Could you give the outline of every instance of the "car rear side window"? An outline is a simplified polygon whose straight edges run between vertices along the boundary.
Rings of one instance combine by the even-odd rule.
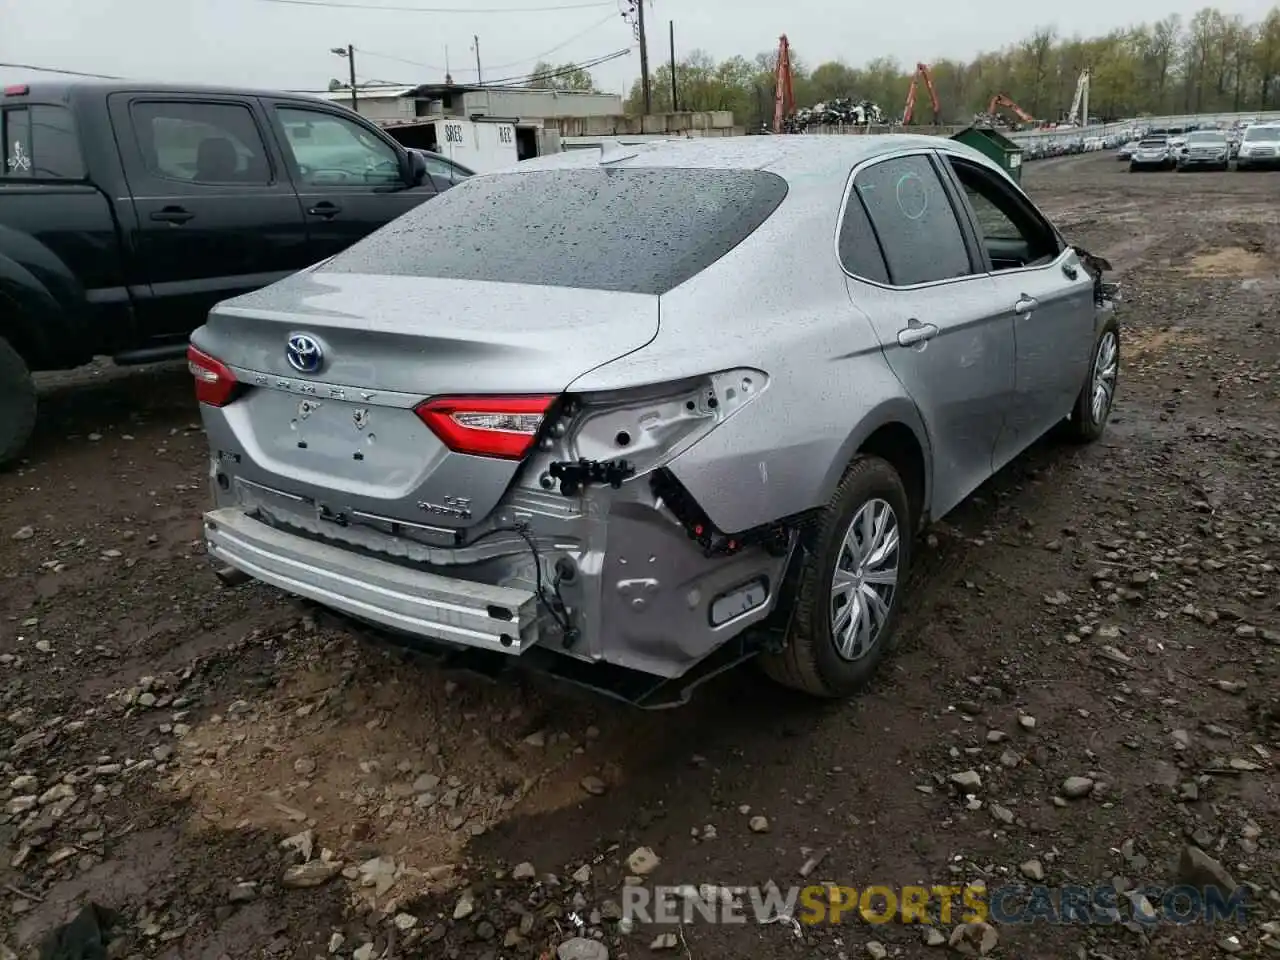
[[[31,104],[18,107],[9,107],[0,111],[0,176],[18,178],[74,180],[84,179],[86,173],[73,115],[69,109],[59,105]]]
[[[660,295],[701,272],[752,234],[778,207],[787,193],[786,181],[775,174],[757,170],[593,167],[501,173],[470,178],[383,228],[328,262],[323,271],[519,283]]]
[[[856,277],[884,284],[891,283],[881,246],[861,200],[856,190],[849,194],[839,236],[839,256],[844,269]]]
[[[205,184],[269,184],[272,178],[267,152],[252,111],[247,105],[234,103],[156,101],[138,101],[130,106],[138,143],[144,160],[151,172],[164,178]]]
[[[854,179],[855,190],[864,203],[883,250],[891,282],[894,286],[905,286],[966,276],[973,272],[963,234],[948,196],[928,157],[916,155],[880,161],[860,171]]]

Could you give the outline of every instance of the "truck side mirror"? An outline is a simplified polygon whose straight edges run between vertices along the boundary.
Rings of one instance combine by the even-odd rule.
[[[407,181],[410,186],[418,186],[425,182],[428,171],[423,157],[415,151],[409,150],[407,154]]]

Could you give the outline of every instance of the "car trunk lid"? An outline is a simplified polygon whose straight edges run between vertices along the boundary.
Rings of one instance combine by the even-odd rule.
[[[194,347],[227,366],[243,386],[234,401],[222,407],[204,406],[206,425],[217,450],[238,457],[236,479],[297,499],[298,509],[341,523],[363,518],[460,530],[484,520],[498,504],[524,459],[518,431],[538,425],[541,412],[574,378],[651,342],[659,326],[657,295],[504,283],[308,272],[269,288],[220,304],[192,338]],[[455,403],[453,410],[422,414],[423,401],[450,397],[485,398]]]

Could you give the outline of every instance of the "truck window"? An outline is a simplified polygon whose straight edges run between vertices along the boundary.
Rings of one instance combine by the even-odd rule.
[[[68,108],[55,105],[31,104],[18,107],[10,107],[0,111],[0,176],[39,179],[60,179],[79,180],[85,177],[85,169],[73,116]]]
[[[297,108],[278,107],[278,116],[302,182],[310,186],[340,186],[402,183],[402,176],[399,156],[393,148],[358,124],[327,112]]]
[[[140,150],[147,167],[159,177],[195,183],[222,184],[270,184],[272,177],[266,148],[250,108],[241,104],[163,101],[135,101],[130,108]]]

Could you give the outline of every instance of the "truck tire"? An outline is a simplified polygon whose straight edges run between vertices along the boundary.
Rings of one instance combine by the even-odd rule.
[[[781,652],[762,654],[759,664],[770,678],[785,686],[819,698],[843,698],[851,696],[867,683],[883,658],[895,646],[897,621],[911,557],[913,523],[905,487],[893,466],[878,457],[866,456],[856,459],[811,530],[807,531],[806,556],[800,575],[789,635]],[[863,596],[864,584],[879,583],[888,571],[893,570],[893,585],[888,591],[877,591],[872,629],[866,634],[853,630],[869,598]],[[838,598],[835,583],[837,573],[851,566],[859,568],[846,579],[846,592]],[[852,547],[873,550],[875,555],[861,558],[850,552]],[[858,596],[860,607],[849,607]]]
[[[20,455],[30,438],[35,427],[37,402],[35,384],[27,364],[8,340],[0,335],[0,467],[7,466]]]

